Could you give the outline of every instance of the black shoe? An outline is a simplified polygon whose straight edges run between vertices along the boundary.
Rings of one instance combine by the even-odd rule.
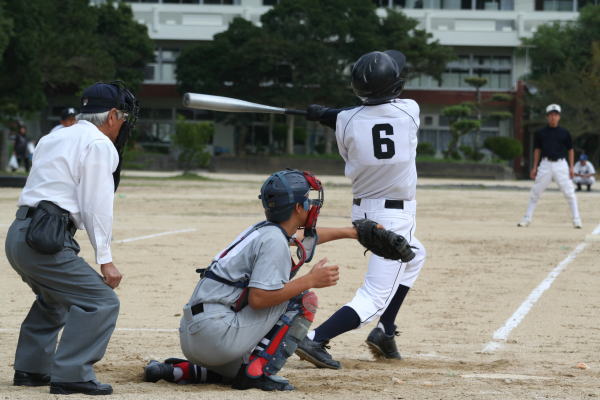
[[[64,394],[66,395],[78,393],[89,395],[109,395],[114,392],[110,384],[103,384],[96,380],[85,382],[50,382],[50,393],[55,394]]]
[[[339,361],[334,360],[331,355],[327,351],[329,341],[317,342],[306,337],[299,343],[295,352],[301,359],[310,362],[319,368],[340,369],[341,365]]]
[[[387,335],[380,327],[376,327],[369,334],[366,342],[373,356],[377,358],[396,359],[400,360],[401,356],[398,350],[395,342],[395,338],[398,334],[397,330],[394,335]]]
[[[35,373],[30,373],[16,370],[14,374],[13,385],[16,386],[46,386],[50,384],[50,376],[45,374]]]
[[[144,369],[144,382],[156,382],[161,379],[171,382],[175,381],[173,373],[174,371],[173,363],[161,363],[155,360],[151,360]]]
[[[244,364],[240,369],[237,375],[232,382],[232,389],[243,390],[256,388],[265,391],[291,391],[296,388],[285,379],[278,376],[269,377],[271,376],[262,375],[257,378],[248,377],[246,373],[246,365]]]

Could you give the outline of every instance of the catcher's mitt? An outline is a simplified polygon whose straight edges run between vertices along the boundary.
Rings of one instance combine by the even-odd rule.
[[[384,258],[406,262],[411,260],[416,256],[410,245],[404,237],[388,230],[377,227],[377,222],[367,219],[360,219],[352,222],[358,234],[358,240],[366,249],[371,251],[375,254]]]

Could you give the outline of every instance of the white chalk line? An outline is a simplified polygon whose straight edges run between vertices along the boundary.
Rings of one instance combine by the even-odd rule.
[[[494,332],[491,341],[486,344],[481,353],[489,353],[500,348],[506,341],[511,331],[518,326],[529,312],[533,306],[541,297],[544,292],[549,289],[553,282],[560,274],[576,257],[576,256],[586,248],[587,242],[582,242],[562,261],[549,273],[546,277],[530,294],[527,298],[507,320],[503,326]],[[592,234],[596,235],[600,233],[600,224],[594,230]]]
[[[193,232],[197,230],[196,228],[190,228],[186,229],[178,230],[174,231],[170,231],[162,232],[154,234],[142,236],[124,239],[122,240],[113,241],[113,243],[126,243],[141,240],[153,238],[162,236],[175,234],[182,233]]]

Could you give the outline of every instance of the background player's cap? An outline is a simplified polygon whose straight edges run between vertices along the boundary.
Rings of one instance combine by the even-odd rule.
[[[586,161],[588,160],[588,156],[585,154],[581,154],[579,158],[579,160],[583,161],[586,160]]]
[[[77,115],[77,111],[76,109],[72,107],[69,107],[62,110],[61,115],[61,120],[64,120],[70,117]]]
[[[553,112],[561,113],[561,107],[557,104],[551,104],[546,107],[546,114]]]
[[[81,101],[81,113],[87,114],[88,113],[100,113],[108,111],[114,108],[119,109],[122,102],[118,87],[112,84],[101,83],[97,83],[83,90]]]

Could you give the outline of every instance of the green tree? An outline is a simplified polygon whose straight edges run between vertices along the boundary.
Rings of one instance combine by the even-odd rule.
[[[458,148],[459,141],[461,137],[480,128],[481,122],[472,118],[473,110],[473,106],[467,103],[460,104],[449,106],[442,109],[442,114],[448,118],[450,125],[451,139],[449,143],[448,148],[444,153],[445,158],[459,159],[462,158]]]
[[[3,54],[5,49],[8,44],[10,38],[13,34],[13,27],[12,20],[6,15],[5,10],[5,0],[0,0],[0,62],[2,62]]]
[[[99,6],[92,6],[88,0],[64,0],[57,8],[56,3],[43,0],[7,1],[4,7],[6,15],[19,30],[19,34],[10,36],[0,67],[0,113],[7,114],[37,111],[45,106],[47,96],[57,94],[74,95],[81,89],[92,82],[120,78],[130,84],[137,84],[143,80],[143,66],[152,60],[152,44],[144,26],[135,21],[128,5],[121,3],[117,5],[111,1]]]
[[[528,50],[531,61],[531,72],[527,78],[530,88],[535,88],[527,99],[527,104],[531,111],[532,122],[540,120],[546,105],[553,103],[559,103],[563,110],[561,124],[569,129],[574,136],[589,133],[599,133],[600,119],[600,51],[600,5],[590,5],[581,9],[578,19],[570,24],[552,24],[541,26],[532,38],[522,40]]]
[[[232,22],[228,30],[216,36],[212,42],[195,45],[184,50],[177,63],[177,74],[179,86],[182,91],[194,91],[242,98],[246,100],[302,109],[312,102],[336,106],[345,106],[358,102],[349,88],[349,67],[361,55],[370,51],[396,48],[405,52],[409,61],[409,77],[418,74],[428,74],[439,79],[447,61],[452,57],[451,50],[442,46],[423,30],[417,29],[417,22],[396,11],[388,10],[386,16],[380,18],[371,0],[283,0],[261,17],[261,28],[238,18]],[[231,123],[241,116],[232,115],[227,117]],[[290,126],[294,120],[289,118]],[[289,132],[295,131],[291,126]]]
[[[214,133],[214,125],[209,122],[191,122],[187,121],[182,117],[178,117],[175,133],[172,138],[173,142],[179,153],[178,160],[182,168],[187,172],[194,168],[206,167],[210,159],[210,155],[206,152],[206,147]]]

